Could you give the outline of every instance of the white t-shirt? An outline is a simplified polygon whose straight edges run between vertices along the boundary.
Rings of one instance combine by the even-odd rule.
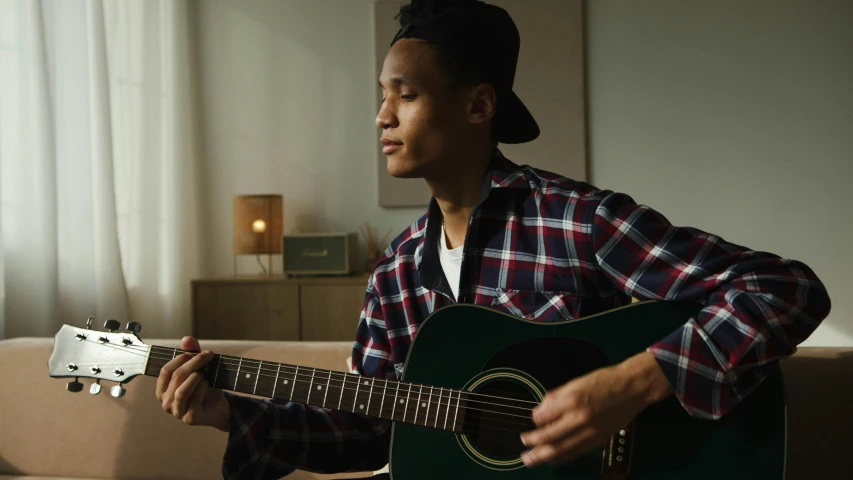
[[[458,292],[460,280],[460,274],[463,255],[463,245],[453,249],[448,249],[446,245],[446,239],[444,225],[442,225],[438,248],[441,266],[451,288],[454,298],[458,300]]]

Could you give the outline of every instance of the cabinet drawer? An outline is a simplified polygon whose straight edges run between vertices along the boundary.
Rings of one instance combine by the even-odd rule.
[[[302,340],[313,341],[354,341],[357,327],[365,295],[366,285],[366,280],[364,285],[357,284],[341,285],[302,285],[300,302],[301,310]]]
[[[193,326],[195,335],[201,339],[272,340],[299,340],[299,286],[270,283],[193,283]]]

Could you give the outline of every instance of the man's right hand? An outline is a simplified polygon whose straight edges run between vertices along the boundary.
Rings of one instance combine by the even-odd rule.
[[[163,410],[189,425],[200,425],[211,426],[225,432],[229,432],[229,420],[230,412],[229,405],[222,390],[210,387],[199,370],[213,358],[212,352],[206,351],[201,353],[185,353],[178,356],[162,367],[156,386],[156,397],[162,404]],[[201,352],[199,342],[194,337],[184,337],[181,342],[181,349],[190,352]]]

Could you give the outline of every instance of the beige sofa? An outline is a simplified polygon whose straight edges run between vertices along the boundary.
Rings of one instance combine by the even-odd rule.
[[[24,338],[0,341],[0,479],[56,479],[155,478],[188,480],[221,478],[219,467],[227,435],[210,428],[186,426],[163,412],[154,396],[155,378],[139,376],[127,385],[127,394],[121,399],[110,397],[107,386],[100,395],[94,396],[85,391],[74,394],[65,391],[65,380],[48,377],[47,361],[52,351],[53,338]],[[794,357],[783,362],[788,392],[789,431],[788,480],[853,479],[853,464],[849,459],[853,443],[853,348],[802,348]],[[339,370],[345,369],[344,359],[350,354],[350,343],[210,341],[203,346],[225,354]],[[336,478],[297,472],[287,478],[300,479]],[[176,347],[175,341],[145,339],[149,343]]]

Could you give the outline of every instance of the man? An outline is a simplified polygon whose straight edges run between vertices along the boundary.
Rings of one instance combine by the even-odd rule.
[[[557,321],[586,316],[629,303],[631,298],[699,301],[706,307],[681,328],[623,363],[594,371],[552,391],[532,413],[537,429],[522,434],[525,465],[569,461],[597,446],[651,404],[674,394],[692,416],[720,419],[756,387],[778,360],[790,355],[827,315],[831,304],[823,285],[805,264],[735,245],[697,229],[673,227],[662,215],[624,195],[509,162],[495,146],[499,143],[524,143],[538,137],[538,125],[512,89],[519,44],[517,29],[504,10],[474,0],[414,3],[401,9],[401,29],[386,56],[380,78],[383,101],[376,118],[389,172],[396,177],[423,177],[434,195],[427,213],[391,243],[370,277],[353,352],[353,368],[365,376],[398,378],[411,342],[425,316],[454,301],[484,305],[538,321]],[[165,411],[190,424],[210,425],[230,433],[222,469],[225,478],[277,478],[299,468],[329,472],[379,468],[387,462],[390,423],[353,414],[291,404],[263,402],[209,388],[197,370],[212,357],[209,352],[194,357],[185,353],[163,368],[156,391]],[[199,351],[198,341],[188,337],[181,342],[184,350]]]

